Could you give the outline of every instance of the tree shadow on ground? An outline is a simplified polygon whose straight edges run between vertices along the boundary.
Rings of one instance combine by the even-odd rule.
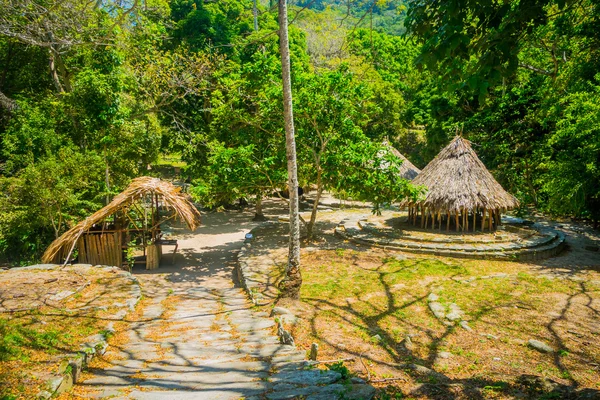
[[[523,374],[519,376],[506,375],[504,379],[495,379],[478,377],[462,378],[452,378],[438,369],[436,364],[442,345],[448,337],[463,328],[456,325],[447,326],[438,321],[442,331],[431,329],[413,322],[411,316],[401,317],[399,312],[417,303],[426,303],[426,295],[399,304],[385,276],[399,271],[385,272],[380,270],[382,265],[370,271],[378,276],[378,282],[384,288],[387,301],[383,308],[364,299],[359,299],[360,307],[347,301],[345,305],[340,305],[327,299],[317,298],[303,298],[305,302],[311,304],[315,311],[309,322],[312,336],[325,343],[340,353],[349,354],[360,360],[366,373],[370,374],[362,359],[404,371],[407,377],[417,383],[408,395],[439,399],[467,398],[472,399],[486,399],[493,395],[500,395],[512,398],[529,398],[600,399],[600,391],[589,388],[582,388],[562,359],[564,352],[594,365],[598,365],[600,360],[591,359],[584,345],[575,350],[565,344],[565,339],[556,327],[558,323],[569,318],[568,314],[576,297],[583,296],[589,300],[586,305],[595,316],[600,316],[600,311],[593,307],[589,289],[581,282],[577,291],[569,295],[561,312],[545,326],[559,346],[552,355],[553,363],[560,373],[570,383],[564,384],[539,376]],[[322,312],[333,313],[337,318],[355,329],[379,335],[378,344],[393,362],[383,362],[367,354],[349,350],[345,345],[340,345],[339,338],[322,335],[319,331],[316,321],[317,315]],[[407,346],[406,339],[400,342],[387,330],[382,321],[390,318],[395,319],[397,323],[425,334],[430,342],[428,346],[429,352],[425,357],[417,355]],[[476,323],[500,307],[517,307],[518,300],[511,303],[501,304],[484,308],[473,314],[470,323]],[[379,310],[373,315],[369,315],[360,310],[365,306],[372,310]],[[430,292],[436,281],[426,285],[426,292]],[[412,265],[408,264],[403,268],[410,269]],[[534,335],[533,331],[527,335]]]

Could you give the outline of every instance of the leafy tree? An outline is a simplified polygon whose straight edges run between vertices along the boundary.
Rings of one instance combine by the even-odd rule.
[[[13,177],[0,177],[0,184],[2,195],[0,199],[0,251],[13,261],[34,261],[45,249],[45,245],[56,237],[72,224],[98,208],[98,194],[101,190],[103,163],[100,157],[91,153],[81,153],[71,148],[62,148],[55,157],[44,157],[37,162],[30,164]]]

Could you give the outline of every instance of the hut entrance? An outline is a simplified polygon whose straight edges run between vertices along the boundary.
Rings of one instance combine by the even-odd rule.
[[[489,210],[481,209],[454,211],[456,212],[443,211],[439,211],[425,207],[415,206],[408,207],[408,217],[407,221],[413,225],[425,229],[433,229],[449,231],[452,230],[459,232],[478,231],[494,231],[501,223],[501,210]]]
[[[157,269],[163,254],[162,247],[166,245],[174,246],[173,258],[177,249],[177,241],[162,239],[161,225],[168,220],[178,218],[186,222],[190,229],[194,230],[200,221],[200,214],[187,197],[173,184],[156,178],[142,177],[136,179],[108,205],[79,223],[53,242],[43,255],[43,262],[66,263],[74,261],[97,265],[109,265],[132,268],[134,263],[144,263],[147,269]]]

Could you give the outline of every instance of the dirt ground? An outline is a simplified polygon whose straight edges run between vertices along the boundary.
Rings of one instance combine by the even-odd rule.
[[[370,214],[368,208],[338,209],[333,208],[319,215],[319,235],[314,242],[304,244],[302,259],[303,286],[299,303],[281,299],[277,304],[291,309],[299,318],[293,330],[297,345],[308,350],[313,343],[319,344],[319,360],[345,360],[345,365],[357,376],[375,383],[381,388],[380,398],[519,398],[600,398],[600,360],[600,253],[587,249],[600,242],[600,236],[588,227],[576,223],[537,221],[567,234],[568,249],[559,256],[535,263],[471,260],[417,256],[413,254],[387,251],[356,245],[340,240],[333,235],[333,227],[350,214]],[[429,297],[433,292],[443,306],[457,305],[464,314],[463,319],[471,330],[437,319],[429,308]],[[262,259],[275,258],[278,268],[285,267],[285,240],[273,236],[255,244]],[[546,354],[531,347],[529,340],[536,340],[548,345],[553,350]],[[415,365],[425,367],[428,371],[414,369]]]

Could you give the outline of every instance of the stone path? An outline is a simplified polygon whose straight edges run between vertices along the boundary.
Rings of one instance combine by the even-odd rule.
[[[137,275],[142,286],[145,298],[140,318],[130,323],[124,343],[113,343],[106,354],[104,363],[89,374],[75,390],[76,395],[83,398],[156,399],[291,399],[300,397],[308,399],[337,399],[343,394],[345,398],[366,399],[373,397],[374,390],[371,386],[362,384],[341,384],[341,375],[335,371],[306,368],[305,352],[294,347],[280,344],[274,330],[275,321],[264,313],[255,311],[243,290],[234,286],[232,279],[236,252],[241,247],[245,232],[251,228],[249,214],[241,213],[223,214],[215,213],[207,216],[197,234],[181,231],[174,232],[182,250],[174,265],[154,271],[139,271]]]

